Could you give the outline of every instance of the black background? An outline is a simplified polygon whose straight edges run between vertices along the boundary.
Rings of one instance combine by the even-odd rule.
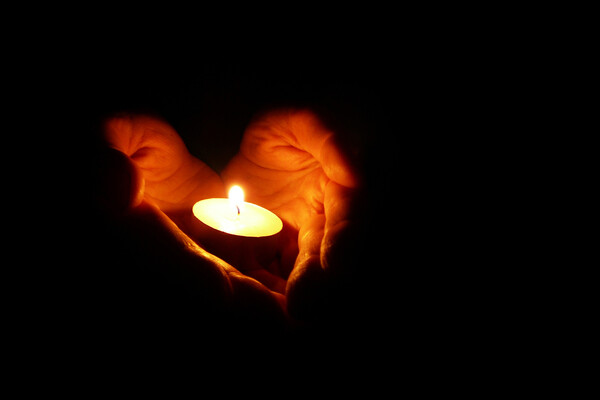
[[[465,241],[455,247],[464,223],[454,224],[462,215],[453,207],[460,198],[465,134],[476,120],[464,117],[476,108],[467,108],[478,98],[466,83],[461,54],[439,41],[425,42],[422,35],[400,36],[389,33],[376,37],[338,35],[337,41],[297,36],[292,43],[273,34],[257,39],[221,43],[204,37],[182,43],[144,34],[129,36],[111,35],[92,42],[85,41],[55,48],[50,45],[37,55],[34,73],[39,75],[34,104],[29,107],[39,113],[43,130],[37,131],[48,141],[58,143],[57,150],[45,154],[60,168],[47,183],[50,201],[58,203],[52,226],[69,226],[71,230],[48,239],[54,258],[66,261],[51,279],[58,284],[49,296],[58,294],[67,306],[67,319],[75,321],[87,312],[78,298],[91,282],[94,293],[102,293],[102,288],[94,286],[96,253],[106,251],[95,240],[98,225],[86,217],[93,194],[94,154],[99,121],[112,113],[125,111],[151,113],[164,117],[183,138],[190,152],[219,172],[237,151],[245,127],[255,113],[272,108],[291,106],[312,108],[319,112],[337,134],[346,135],[359,145],[367,202],[361,256],[357,259],[365,272],[352,302],[360,307],[363,327],[352,334],[368,332],[363,343],[367,348],[382,335],[394,341],[399,328],[410,338],[438,336],[460,323],[461,307],[467,300],[458,286],[448,283],[461,281],[467,270],[451,266],[464,262]],[[78,305],[74,315],[71,311],[73,303]],[[348,325],[334,331],[348,331]]]
[[[504,191],[496,182],[498,171],[512,164],[500,152],[520,147],[520,126],[510,119],[513,112],[527,110],[529,100],[521,98],[512,77],[520,75],[521,62],[496,51],[500,29],[484,35],[487,13],[473,26],[451,18],[442,10],[426,10],[418,16],[405,9],[382,18],[387,9],[364,15],[334,15],[346,26],[333,25],[325,32],[312,30],[323,9],[311,8],[309,17],[287,26],[287,19],[255,25],[250,30],[225,28],[201,30],[210,13],[181,23],[186,31],[172,30],[181,15],[168,19],[125,16],[119,21],[100,17],[84,35],[80,29],[90,18],[74,18],[78,26],[62,25],[58,19],[36,32],[31,43],[20,43],[15,57],[6,59],[20,70],[4,76],[16,88],[14,96],[5,96],[20,113],[8,116],[17,126],[9,129],[25,140],[17,169],[30,171],[18,176],[16,188],[26,187],[32,194],[11,197],[13,202],[26,204],[27,223],[20,223],[13,236],[26,246],[17,250],[10,269],[24,274],[13,304],[30,304],[25,313],[17,309],[19,326],[27,327],[26,341],[48,347],[88,348],[103,341],[102,335],[86,335],[110,319],[109,315],[83,328],[82,321],[90,322],[86,301],[104,290],[92,284],[92,294],[86,293],[104,251],[96,240],[100,224],[88,218],[95,151],[98,121],[116,111],[156,112],[176,128],[191,152],[219,172],[236,151],[245,126],[256,111],[288,105],[317,108],[338,133],[350,135],[360,143],[367,195],[363,255],[364,281],[354,300],[368,316],[354,325],[312,334],[328,346],[333,344],[351,359],[368,354],[389,354],[390,348],[409,352],[422,365],[434,357],[450,363],[462,357],[462,350],[508,346],[502,332],[510,333],[495,316],[511,293],[496,297],[497,282],[520,275],[503,267],[513,267],[511,234],[499,229]],[[321,27],[333,19],[326,16],[319,20]],[[133,23],[127,33],[115,29]],[[256,28],[262,35],[244,35]],[[28,161],[37,160],[34,171]],[[332,338],[325,333],[343,334]]]
[[[398,90],[397,79],[401,74],[387,53],[328,50],[311,51],[308,47],[291,52],[263,51],[257,53],[246,49],[233,53],[214,52],[194,54],[180,53],[180,48],[167,46],[137,48],[131,43],[124,50],[109,46],[93,49],[72,49],[62,61],[46,93],[52,101],[53,122],[65,145],[61,158],[65,163],[66,196],[60,198],[61,224],[68,220],[73,238],[60,236],[54,250],[67,261],[58,286],[68,325],[80,319],[89,323],[109,326],[102,332],[112,331],[128,319],[128,312],[119,312],[119,303],[110,297],[117,291],[126,291],[124,278],[111,260],[124,251],[112,247],[111,240],[101,236],[114,234],[102,221],[90,218],[86,208],[94,202],[95,153],[98,147],[98,127],[103,118],[118,112],[138,112],[158,115],[171,124],[182,137],[191,153],[219,172],[236,153],[246,125],[256,113],[280,107],[305,107],[315,110],[337,134],[347,137],[359,154],[357,161],[364,175],[366,201],[362,247],[348,251],[357,251],[356,263],[363,263],[359,287],[346,289],[349,305],[346,311],[356,309],[357,319],[345,314],[343,326],[327,325],[336,332],[357,330],[351,336],[366,332],[379,336],[410,310],[399,311],[396,307],[407,294],[393,277],[403,272],[406,259],[398,256],[407,248],[406,236],[399,228],[409,217],[401,211],[408,182],[401,169],[403,148],[398,147],[405,129],[400,120],[411,118],[409,110],[398,108],[398,104],[407,100]],[[104,271],[97,271],[98,263],[108,263]],[[114,283],[105,271],[116,271]],[[309,335],[319,335],[316,327]]]

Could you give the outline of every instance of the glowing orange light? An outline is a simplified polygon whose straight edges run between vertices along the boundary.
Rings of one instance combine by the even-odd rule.
[[[196,217],[205,224],[213,228],[233,235],[255,237],[271,236],[277,233],[281,230],[283,225],[281,219],[268,210],[254,204],[245,202],[243,189],[236,185],[229,190],[229,199],[219,199],[215,198],[198,201],[193,207],[193,212]]]

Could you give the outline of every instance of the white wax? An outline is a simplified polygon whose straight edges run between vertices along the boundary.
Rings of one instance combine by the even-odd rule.
[[[283,225],[281,219],[269,210],[254,204],[246,202],[238,203],[234,203],[230,199],[220,198],[212,198],[199,201],[193,205],[193,214],[201,221],[205,224],[217,230],[234,235],[250,237],[261,237],[274,235],[282,229]]]

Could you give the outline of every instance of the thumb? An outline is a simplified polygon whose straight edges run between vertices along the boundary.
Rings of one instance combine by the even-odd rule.
[[[94,190],[93,200],[97,208],[111,215],[120,215],[140,204],[143,198],[144,188],[144,180],[141,172],[127,156],[118,150],[110,148],[104,148],[98,152],[92,177]]]

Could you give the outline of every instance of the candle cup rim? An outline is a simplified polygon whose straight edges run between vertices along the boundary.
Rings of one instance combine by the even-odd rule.
[[[216,202],[221,203],[225,201],[230,202],[230,198],[210,198],[206,199],[202,199],[193,204],[192,210],[194,217],[202,223],[212,229],[218,232],[239,237],[257,238],[266,237],[270,237],[275,235],[282,231],[283,227],[283,221],[273,212],[259,205],[244,201],[241,203],[246,208],[255,208],[261,210],[271,216],[275,217],[275,220],[278,227],[273,233],[263,235],[238,233],[221,229],[220,228],[209,223],[199,217],[196,211],[201,205],[202,203],[206,204],[207,203]]]

